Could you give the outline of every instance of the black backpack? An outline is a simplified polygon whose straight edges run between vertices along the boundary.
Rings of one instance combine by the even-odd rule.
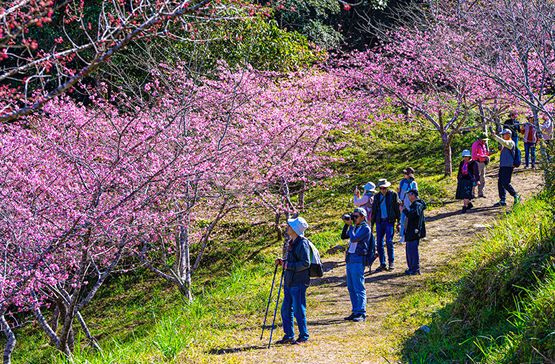
[[[318,249],[315,247],[313,243],[309,241],[310,250],[310,254],[309,258],[310,262],[309,271],[309,277],[323,277],[323,264],[322,264]]]
[[[518,147],[517,148],[515,143],[515,145],[515,153],[512,153],[513,151],[511,150],[511,154],[513,154],[513,160],[514,158],[513,165],[514,167],[518,167],[521,165],[522,161],[521,151]]]
[[[371,266],[378,256],[379,255],[375,253],[375,249],[371,249],[370,247],[373,246],[375,247],[374,235],[371,231],[371,236],[370,240],[369,245],[367,248],[367,252],[365,256],[365,266]]]

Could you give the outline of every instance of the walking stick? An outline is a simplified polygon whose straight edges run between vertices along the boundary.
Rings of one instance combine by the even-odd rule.
[[[276,275],[278,266],[276,264],[273,276],[272,284],[271,288],[267,305],[267,307],[264,320],[261,336],[260,340],[261,339],[262,340],[266,322],[267,316],[269,310],[269,306],[271,301],[272,293],[274,285]]]
[[[271,333],[269,341],[269,345],[268,348],[270,348],[272,338],[277,311],[281,289],[282,286],[284,269],[282,268],[281,278],[280,280],[280,284],[277,297],[275,310],[273,319]]]

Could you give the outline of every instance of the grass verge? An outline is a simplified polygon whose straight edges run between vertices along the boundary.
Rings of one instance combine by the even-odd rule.
[[[475,249],[464,257],[448,265],[427,279],[425,288],[405,296],[389,319],[388,327],[397,338],[401,362],[414,363],[538,363],[553,362],[555,358],[555,233],[553,225],[553,199],[540,195],[499,218],[486,234],[480,238]]]

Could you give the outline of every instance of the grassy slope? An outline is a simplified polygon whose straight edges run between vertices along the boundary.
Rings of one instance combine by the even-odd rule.
[[[478,241],[475,249],[464,257],[449,263],[438,272],[428,278],[425,289],[406,295],[390,318],[388,327],[397,338],[404,362],[415,363],[538,363],[553,362],[555,358],[555,336],[553,330],[555,326],[555,232],[553,226],[553,198],[541,196],[524,204],[497,221]],[[427,326],[431,331],[407,332],[404,327]]]
[[[226,241],[216,242],[210,250],[195,287],[195,301],[191,306],[182,302],[176,290],[147,272],[140,271],[114,278],[84,314],[94,335],[99,339],[105,354],[96,355],[83,351],[77,351],[76,362],[106,363],[110,362],[129,363],[151,362],[158,360],[171,360],[203,362],[207,360],[207,353],[217,348],[247,343],[241,335],[242,328],[261,323],[273,271],[271,264],[272,258],[281,248],[271,231],[262,227],[252,228],[244,224],[226,226]],[[344,135],[350,146],[341,152],[346,161],[335,166],[339,176],[331,180],[324,186],[309,193],[306,198],[310,208],[303,214],[311,224],[311,240],[319,246],[321,251],[340,242],[339,232],[341,225],[337,216],[352,208],[352,190],[355,185],[362,186],[369,180],[377,182],[378,178],[386,178],[398,182],[403,168],[412,166],[417,170],[418,180],[424,199],[432,203],[440,203],[452,198],[455,178],[445,179],[441,176],[443,159],[438,138],[430,132],[419,132],[406,125],[382,125],[377,127],[371,137],[362,137],[354,133]],[[31,325],[17,331],[18,343],[13,362],[37,363],[52,362],[57,356],[40,331]],[[452,153],[457,156],[473,139],[472,134],[456,138]],[[434,289],[434,277],[430,284],[433,292],[439,292],[441,297],[447,292],[443,283],[437,285],[441,289]],[[215,273],[218,279],[210,278]],[[85,342],[81,334],[79,340]]]

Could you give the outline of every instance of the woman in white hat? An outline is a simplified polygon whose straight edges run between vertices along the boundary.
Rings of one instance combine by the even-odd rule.
[[[367,182],[364,188],[364,194],[361,198],[358,188],[355,189],[353,201],[355,207],[360,207],[366,209],[366,216],[370,217],[371,216],[373,200],[374,200],[374,195],[377,193],[375,184],[371,182]]]
[[[459,165],[458,176],[457,174],[458,183],[456,193],[456,199],[461,199],[465,202],[461,213],[466,213],[467,210],[473,207],[472,202],[471,204],[473,186],[479,185],[479,170],[476,162],[472,158],[470,150],[464,150],[462,153],[462,160]]]

